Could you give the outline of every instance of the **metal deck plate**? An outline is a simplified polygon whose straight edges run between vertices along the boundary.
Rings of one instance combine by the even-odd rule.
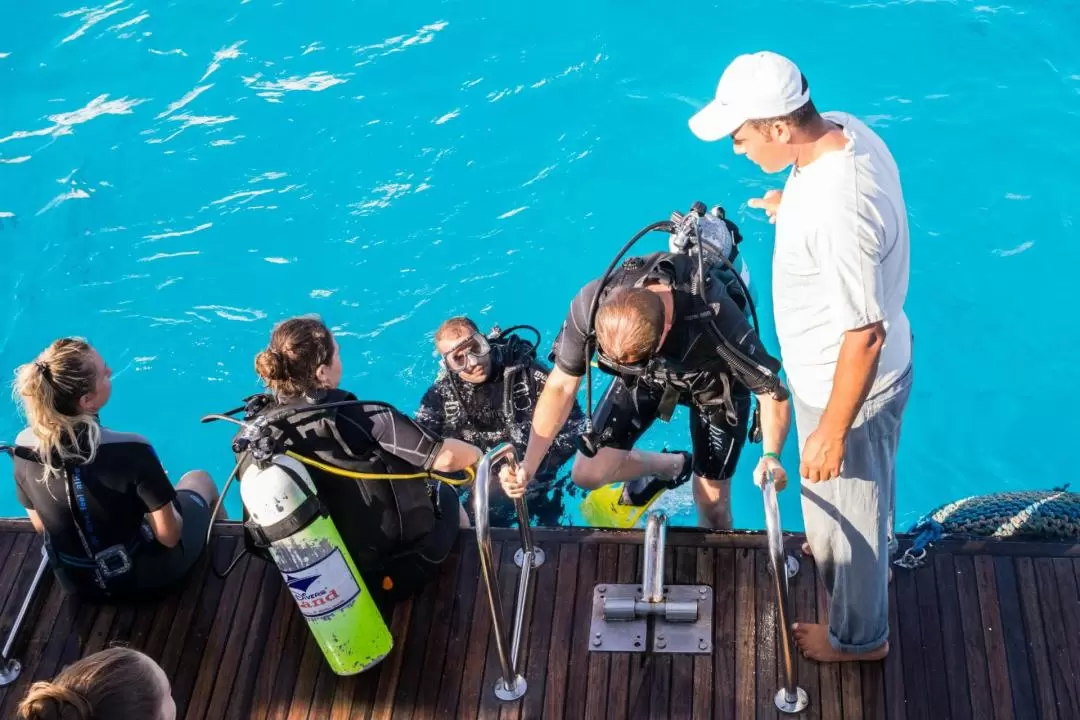
[[[638,584],[602,584],[594,587],[590,630],[588,639],[590,651],[609,652],[626,652],[641,653],[645,652],[647,643],[647,619],[643,618],[627,621],[623,620],[609,622],[604,619],[604,601],[606,597],[632,600],[641,597],[642,586]]]
[[[676,623],[668,622],[661,616],[655,616],[651,648],[656,653],[687,654],[710,654],[713,648],[713,592],[711,587],[704,585],[666,585],[665,590],[665,597],[668,601],[679,602],[698,601],[698,620],[692,623]]]

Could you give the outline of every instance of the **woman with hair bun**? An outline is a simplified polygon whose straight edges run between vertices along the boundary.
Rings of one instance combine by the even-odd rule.
[[[203,551],[217,490],[206,471],[188,472],[174,488],[148,440],[138,435],[116,432],[100,425],[99,414],[111,397],[111,372],[99,353],[81,338],[62,338],[17,370],[14,392],[29,425],[17,438],[13,451],[17,497],[38,532],[43,534],[53,572],[66,590],[91,599],[140,599],[170,588],[181,581]]]
[[[296,317],[275,326],[268,347],[255,356],[255,369],[270,391],[249,406],[248,422],[262,416],[269,426],[278,445],[328,467],[366,475],[420,475],[419,479],[353,479],[315,466],[305,467],[359,571],[372,591],[394,599],[423,587],[448,555],[461,527],[469,523],[452,487],[437,481],[432,474],[457,472],[477,464],[482,454],[476,446],[454,439],[437,437],[388,404],[360,398],[338,387],[343,374],[339,347],[331,331],[316,317]],[[242,453],[239,478],[251,460]]]
[[[157,720],[176,720],[176,708],[167,676],[158,664],[147,655],[129,648],[115,647],[92,654],[65,668],[54,680],[34,683],[17,709],[19,720],[95,720],[107,718]]]

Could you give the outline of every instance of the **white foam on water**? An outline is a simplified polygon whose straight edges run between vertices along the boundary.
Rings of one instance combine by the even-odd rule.
[[[157,234],[145,235],[144,239],[151,241],[155,241],[163,239],[190,235],[210,228],[214,224],[211,222],[207,222],[189,230],[179,231],[173,231]]]
[[[63,39],[59,44],[64,44],[81,37],[95,25],[112,16],[131,8],[131,6],[118,7],[124,0],[116,0],[100,8],[81,8],[76,10],[60,13],[60,17],[65,18],[83,16],[83,25],[74,32]]]
[[[509,218],[529,208],[529,206],[522,206],[506,212],[496,218],[500,220]]]
[[[220,69],[222,61],[239,58],[241,54],[239,48],[243,45],[245,41],[238,41],[231,46],[221,49],[215,53],[212,61],[199,82],[206,80],[212,74]]]
[[[34,216],[38,216],[69,200],[80,199],[88,199],[90,196],[86,191],[80,188],[75,188],[67,192],[57,196],[37,212]]]
[[[434,120],[433,123],[436,125],[441,125],[456,117],[460,116],[460,108],[456,108],[456,109]]]
[[[138,262],[153,262],[158,260],[178,257],[193,256],[200,255],[202,251],[179,251],[181,252],[169,253],[158,253],[152,256],[144,257],[138,259]]]
[[[177,110],[182,108],[199,96],[199,95],[213,87],[213,83],[196,87],[183,96],[181,99],[172,103],[162,112],[157,115],[155,119],[160,119],[168,116]]]

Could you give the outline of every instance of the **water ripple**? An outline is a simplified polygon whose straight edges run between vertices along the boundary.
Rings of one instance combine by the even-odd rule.
[[[87,122],[103,115],[127,115],[132,114],[132,109],[147,101],[142,99],[129,99],[125,97],[112,100],[108,100],[108,94],[102,94],[90,101],[85,107],[72,111],[51,115],[46,118],[53,122],[52,126],[32,131],[16,131],[10,135],[0,138],[0,144],[13,140],[39,136],[50,136],[57,137],[71,133],[73,126]]]
[[[213,73],[220,69],[222,61],[240,57],[239,48],[243,45],[245,41],[238,41],[231,46],[222,49],[216,52],[210,64],[199,82],[203,82]]]
[[[182,231],[170,231],[160,234],[145,235],[144,238],[149,241],[155,241],[163,239],[190,235],[210,228],[214,224],[211,222],[207,222],[191,229]]]
[[[60,13],[59,17],[66,18],[83,16],[83,25],[74,32],[63,39],[60,44],[64,44],[82,36],[95,25],[112,16],[131,8],[132,6],[117,7],[124,0],[116,0],[100,8],[84,8]]]

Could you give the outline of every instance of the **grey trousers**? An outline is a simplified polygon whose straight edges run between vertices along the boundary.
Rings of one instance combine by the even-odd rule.
[[[840,476],[828,481],[811,483],[803,477],[801,484],[802,506],[806,534],[819,574],[829,595],[829,639],[835,649],[859,654],[877,648],[888,639],[888,574],[895,505],[895,465],[902,419],[912,384],[912,370],[910,366],[905,374],[889,388],[866,400],[859,412],[847,437]],[[800,452],[819,423],[823,409],[810,407],[792,395]]]

